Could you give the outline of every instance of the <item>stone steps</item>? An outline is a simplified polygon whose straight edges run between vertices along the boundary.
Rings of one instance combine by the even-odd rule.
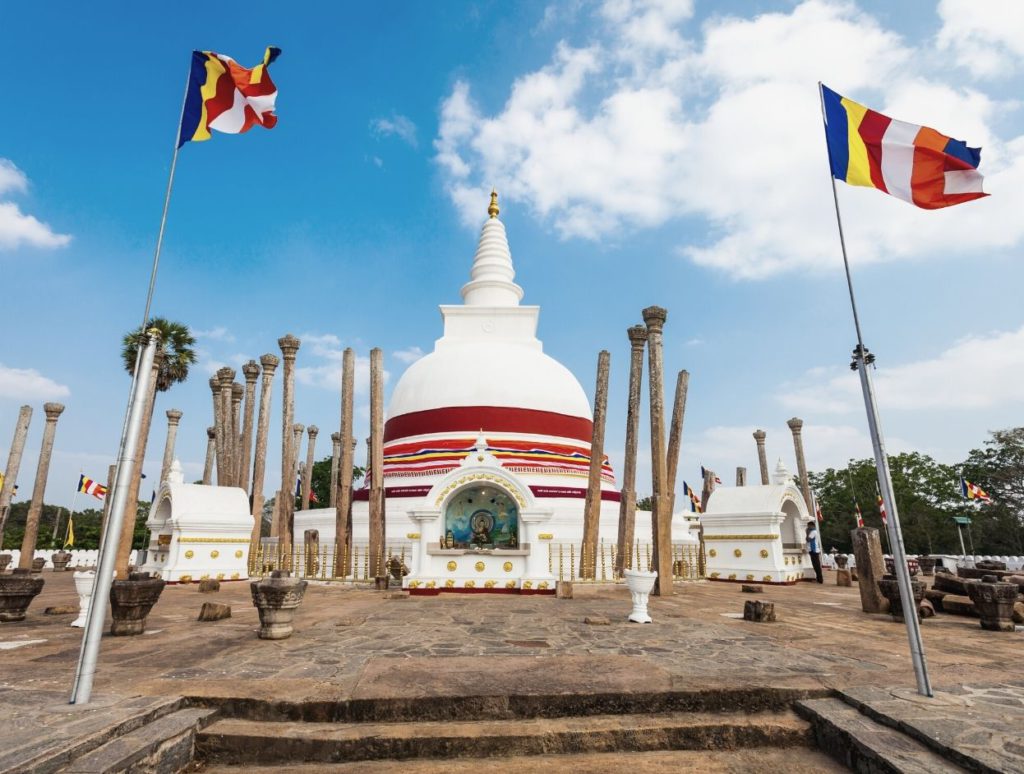
[[[328,763],[383,760],[478,758],[669,750],[731,750],[758,747],[808,747],[812,741],[810,725],[790,710],[767,712],[675,712],[652,715],[594,715],[579,717],[445,721],[413,721],[382,723],[355,723],[260,721],[232,718],[217,721],[196,735],[197,759],[214,763]]]
[[[805,748],[750,748],[741,750],[715,751],[662,751],[631,753],[587,753],[570,756],[551,755],[438,760],[434,759],[406,760],[400,763],[402,774],[506,774],[513,771],[522,774],[635,774],[734,774],[738,772],[785,772],[789,774],[838,774],[848,770],[823,753]],[[203,774],[238,774],[243,771],[255,774],[393,774],[396,769],[395,761],[362,761],[351,763],[318,764],[314,763],[262,766],[235,766],[212,764],[202,768]]]
[[[212,709],[192,708],[180,710],[155,719],[126,734],[114,737],[104,744],[77,758],[68,765],[60,769],[61,774],[117,774],[121,772],[180,772],[193,760],[196,732],[208,723],[218,712]]]
[[[816,746],[852,771],[867,774],[957,774],[968,770],[952,763],[920,742],[896,729],[872,719],[840,698],[802,700],[796,704],[796,712],[811,723]]]

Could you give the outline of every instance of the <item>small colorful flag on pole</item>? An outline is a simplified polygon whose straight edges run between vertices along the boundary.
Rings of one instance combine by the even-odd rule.
[[[877,503],[883,525],[887,525],[887,513],[885,505],[879,489],[876,482],[876,489]]]
[[[814,497],[815,513],[816,521],[819,523],[823,523],[823,516],[821,508],[818,502],[816,497]]]
[[[250,69],[242,67],[229,57],[210,51],[193,51],[192,66],[182,116],[178,147],[189,141],[204,141],[211,138],[211,129],[230,134],[244,133],[257,124],[269,129],[276,125],[277,117],[274,113],[277,89],[270,77],[268,67],[280,54],[280,48],[267,47],[262,63]]]
[[[925,209],[939,209],[987,196],[982,189],[983,177],[977,170],[980,162],[980,148],[970,148],[962,141],[951,138],[930,128],[898,121],[850,100],[822,85],[828,149],[833,177],[850,185],[872,187]]]
[[[689,498],[691,508],[691,512],[702,513],[701,503],[701,499],[685,481],[683,482],[684,490],[684,495]]]
[[[311,487],[310,494],[310,502],[316,503],[320,502],[318,497],[315,491]]]
[[[81,474],[78,485],[77,492],[89,494],[99,499],[104,499],[108,489],[103,485]]]
[[[73,514],[70,514],[69,517],[65,539],[63,546],[64,548],[73,547],[75,538],[73,523]]]
[[[702,481],[705,479],[707,472],[703,465],[701,467],[701,477]],[[722,480],[716,475],[714,475],[714,482],[717,484],[722,484]]]
[[[859,529],[865,527],[862,513],[860,508],[859,503],[855,502],[855,507],[857,526]]]
[[[961,492],[963,497],[968,500],[978,500],[982,502],[990,503],[992,498],[980,487],[972,483],[961,477]]]

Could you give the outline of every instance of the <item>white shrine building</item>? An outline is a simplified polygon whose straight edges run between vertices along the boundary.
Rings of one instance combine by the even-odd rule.
[[[548,546],[557,543],[581,544],[592,431],[591,405],[578,380],[567,368],[545,353],[537,335],[540,307],[520,304],[525,291],[514,282],[515,272],[504,225],[499,218],[494,194],[473,260],[469,281],[461,289],[463,304],[440,306],[444,332],[432,351],[406,369],[393,390],[384,430],[384,486],[386,502],[386,543],[392,555],[403,545],[410,572],[403,584],[417,593],[436,593],[442,590],[555,593]],[[601,484],[600,536],[607,542],[616,542],[620,498],[611,466],[605,458]],[[300,542],[306,529],[318,529],[321,544],[334,545],[335,509],[315,509],[295,512],[295,541]],[[357,491],[352,514],[353,544],[365,544],[368,539],[368,491]],[[680,512],[673,519],[673,543],[696,544],[695,521]],[[635,533],[642,538],[651,534],[649,512],[637,511]]]

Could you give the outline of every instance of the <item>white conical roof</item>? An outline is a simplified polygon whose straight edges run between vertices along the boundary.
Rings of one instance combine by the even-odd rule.
[[[488,210],[490,217],[483,226],[471,270],[471,281],[463,286],[461,293],[465,306],[509,307],[518,305],[523,296],[523,289],[514,282],[515,272],[504,225],[498,218],[497,193],[492,191],[491,204]]]

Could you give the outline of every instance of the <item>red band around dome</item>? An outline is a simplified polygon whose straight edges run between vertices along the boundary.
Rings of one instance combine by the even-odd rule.
[[[486,406],[469,406],[440,408],[408,413],[391,418],[385,423],[384,442],[420,435],[461,432],[475,434],[483,430],[484,434],[493,433],[515,433],[570,438],[590,443],[592,436],[592,424],[591,419],[532,409]]]

